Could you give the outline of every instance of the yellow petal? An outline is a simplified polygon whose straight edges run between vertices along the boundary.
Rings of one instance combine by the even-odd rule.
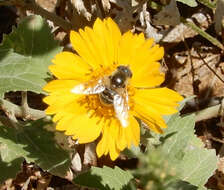
[[[82,59],[77,55],[73,53],[64,51],[56,55],[55,57],[52,61],[54,64],[50,66],[49,67],[50,71],[59,79],[74,79],[84,81],[82,80],[86,78],[86,75],[89,71],[91,67]]]
[[[119,156],[120,152],[116,147],[116,143],[115,139],[110,138],[109,141],[109,153],[111,160],[115,161],[114,160]]]
[[[112,47],[112,51],[111,52],[113,58],[114,56],[114,60],[115,62],[117,61],[118,47],[119,44],[121,39],[121,34],[120,30],[118,26],[111,18],[107,18],[106,20],[105,18],[105,22],[107,29],[108,27],[110,38],[111,36],[111,40],[113,44],[111,47]]]
[[[56,113],[53,117],[52,121],[56,123],[58,121],[64,117],[64,114],[60,113]]]
[[[51,95],[44,98],[43,101],[49,105],[47,109],[45,110],[46,114],[54,114],[58,112],[65,112],[65,109],[68,110],[68,108],[72,107],[75,102],[78,97],[75,97],[77,96],[71,94],[67,94],[60,96],[56,94],[57,95]]]
[[[131,118],[130,116],[130,127],[132,131],[132,141],[133,145],[138,146],[140,142],[140,129],[139,124],[136,119],[132,116]]]
[[[68,93],[64,94],[52,93],[51,94],[43,99],[43,101],[49,105],[47,109],[45,110],[46,114],[55,114],[58,112],[65,113],[80,114],[86,111],[82,109],[80,109],[80,105],[77,100],[83,95],[70,94]]]
[[[122,127],[119,122],[116,118],[115,118],[105,125],[104,126],[101,139],[97,145],[96,151],[99,158],[100,157],[103,155],[107,155],[109,153],[111,160],[114,160],[119,156],[120,150],[117,145],[118,143],[118,141],[123,143],[126,145],[122,146],[122,151],[127,145],[127,143],[124,132],[123,133],[123,137],[124,138],[120,139],[120,132],[119,132]],[[120,143],[119,145],[121,145]]]
[[[119,136],[116,141],[117,142],[117,146],[120,151],[122,151],[124,148],[129,147],[133,144],[133,145],[138,146],[140,138],[140,128],[138,123],[134,117],[130,115],[129,120],[129,126],[125,127],[120,126],[120,131]]]
[[[147,88],[159,86],[164,80],[165,78],[165,74],[160,72],[160,64],[157,62],[152,62],[152,64],[148,64],[146,63],[140,66],[137,72],[131,71],[133,72],[133,76],[131,80],[132,85],[137,88]]]
[[[135,94],[133,98],[135,103],[134,108],[134,109],[136,116],[143,120],[146,124],[148,124],[151,129],[156,132],[160,133],[163,131],[159,128],[166,128],[166,125],[162,117],[162,115],[167,115],[172,114],[177,112],[176,106],[177,108],[178,104],[177,103],[183,99],[178,93],[174,91],[167,88],[159,88],[155,89],[136,89]]]
[[[136,91],[134,98],[136,103],[137,101],[137,104],[145,105],[146,109],[151,109],[156,110],[159,114],[164,115],[168,115],[176,113],[177,111],[176,107],[179,105],[176,103],[182,100],[182,97],[177,93],[167,88],[159,88],[157,89],[142,89],[136,90]],[[155,92],[158,91],[161,93],[156,96],[155,96],[154,92]],[[172,95],[173,93],[173,97]]]
[[[135,117],[130,117],[130,122],[131,124],[125,129],[126,139],[128,143],[128,148],[130,148],[132,144],[136,144],[137,143],[138,145],[139,141],[140,135],[140,130],[138,122],[137,123],[136,119],[133,118]]]
[[[128,143],[126,139],[126,136],[125,129],[127,129],[121,126],[119,128],[119,137],[116,142],[117,148],[122,151],[123,150],[128,146]]]
[[[76,101],[82,95],[76,95],[78,94],[71,93],[71,89],[78,84],[78,82],[74,80],[54,80],[50,82],[44,87],[44,88],[45,91],[52,92],[42,100],[50,106],[44,111],[48,114],[54,114],[60,111],[65,111],[65,109],[70,108]]]
[[[75,87],[76,85],[80,84],[80,81],[74,80],[55,80],[51,81],[44,86],[43,89],[44,90],[48,92],[60,93],[63,94],[67,93],[71,93],[71,89]]]
[[[99,123],[99,119],[95,117],[89,118],[91,117],[87,114],[83,114],[81,115],[75,115],[70,119],[70,123],[68,120],[66,126],[64,126],[66,131],[65,132],[66,135],[72,135],[74,139],[78,139],[78,141],[80,144],[84,143],[88,143],[93,141],[97,138],[98,138],[101,132],[103,124]],[[62,125],[61,127],[60,125],[60,129],[63,129]]]
[[[144,38],[143,34],[139,35],[135,35],[133,34],[129,31],[130,32],[127,32],[123,35],[122,35],[118,49],[118,64],[121,65],[131,65],[133,61],[134,56],[139,53],[137,50],[144,42]]]
[[[109,19],[104,19],[103,21],[98,18],[97,18],[95,22],[94,21],[93,29],[89,27],[85,27],[84,31],[80,28],[79,33],[72,31],[70,34],[70,39],[73,46],[73,47],[83,59],[86,62],[90,64],[93,69],[97,69],[101,66],[106,67],[111,66],[115,61],[117,50],[118,44],[120,40],[121,36],[119,29],[116,24],[112,19],[108,18]]]
[[[131,62],[130,67],[133,73],[132,81],[132,85],[136,87],[140,87],[143,88],[159,86],[164,80],[165,78],[164,73],[161,73],[160,69],[160,65],[157,61],[161,59],[163,57],[164,53],[164,52],[163,48],[162,48],[157,45],[156,45],[150,49],[146,48],[148,46],[147,42],[145,42],[147,45],[144,44],[140,47],[137,50],[138,53],[133,57],[133,61]]]
[[[108,30],[108,29],[105,24],[105,20],[104,23],[102,20],[98,19],[97,19],[94,24],[93,27],[93,31],[95,35],[95,37],[93,41],[94,43],[94,47],[96,47],[98,52],[97,53],[99,54],[97,54],[101,59],[102,60],[100,64],[101,64],[105,67],[107,67],[113,64],[114,60],[113,49],[113,44],[112,40],[111,35]]]
[[[146,101],[151,102],[159,104],[166,105],[171,107],[174,106],[178,106],[178,104],[177,103],[183,100],[183,97],[178,93],[173,90],[169,89],[165,87],[163,88],[145,89],[136,89],[135,94],[135,96],[140,98],[143,99],[148,100]]]
[[[162,132],[161,128],[165,128],[167,127],[165,122],[160,113],[153,109],[145,106],[144,104],[136,103],[135,102],[134,111],[134,115],[139,118],[148,125],[149,128],[153,130],[153,131],[158,133],[162,133]]]
[[[101,139],[97,145],[96,150],[98,157],[100,157],[106,153],[108,152],[108,140],[110,137],[109,130],[109,126],[104,126],[102,131],[102,135]]]
[[[60,131],[66,131],[69,126],[71,125],[71,121],[74,116],[75,115],[69,114],[65,114],[67,115],[63,114],[62,113],[63,117],[62,116],[58,122],[57,121],[56,129]]]
[[[94,51],[93,53],[90,48],[87,45],[88,39],[83,39],[79,33],[74,31],[71,31],[70,34],[70,40],[72,45],[74,49],[81,57],[84,61],[90,65],[93,70],[94,70],[100,67],[100,65],[96,61],[93,55],[94,55]],[[82,31],[81,28],[80,31]]]

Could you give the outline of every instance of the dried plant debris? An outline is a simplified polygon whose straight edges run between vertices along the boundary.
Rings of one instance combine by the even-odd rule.
[[[9,190],[21,189],[25,190],[32,189],[46,189],[49,185],[52,178],[52,175],[46,172],[41,171],[41,169],[35,165],[33,164],[29,164],[25,162],[24,161],[21,172],[17,174],[16,178],[14,179],[9,179],[3,184],[0,187],[1,190],[6,190],[11,189]]]
[[[179,24],[168,32],[163,31],[164,35],[164,38],[161,40],[164,42],[168,42],[177,43],[183,41],[183,39],[191,38],[199,34],[191,28],[182,23]],[[208,13],[204,12],[200,12],[192,15],[191,18],[187,19],[187,21],[195,23],[200,26],[201,29],[206,30],[212,23],[211,17]]]
[[[177,7],[176,0],[171,0],[169,4],[164,7],[163,7],[162,11],[161,11],[154,16],[153,23],[156,25],[166,25],[175,26],[179,24],[180,22],[180,15],[179,11]]]
[[[119,25],[122,32],[126,32],[127,30],[131,30],[133,29],[135,24],[137,20],[137,18],[135,18],[134,19],[133,14],[136,10],[135,10],[136,8],[132,6],[132,1],[130,0],[122,1],[124,0],[111,0],[109,1],[117,6],[111,9],[111,15],[115,15],[114,19],[118,24]]]
[[[149,11],[147,11],[147,4],[145,4],[147,3],[143,4],[142,10],[139,15],[139,21],[140,19],[141,26],[143,29],[143,31],[146,37],[148,38],[152,38],[156,41],[154,42],[159,42],[163,36],[164,35],[160,34],[156,28],[152,26],[151,21],[151,17]]]
[[[101,0],[104,11],[109,12],[109,11],[111,7],[110,1],[108,0]]]
[[[71,3],[77,11],[79,15],[83,15],[88,21],[90,21],[92,16],[91,12],[89,12],[87,8],[86,8],[83,0],[71,0]]]
[[[181,67],[174,69],[173,76],[176,80],[176,84],[175,82],[174,88],[182,94],[186,96],[191,96],[195,94],[199,95],[202,92],[204,97],[217,96],[223,96],[224,92],[224,87],[223,82],[216,75],[222,77],[223,73],[221,67],[224,63],[220,62],[220,54],[214,48],[204,47],[200,47],[200,50],[193,48],[189,51],[178,52],[174,53],[173,58],[173,63]]]
[[[48,1],[44,0],[36,0],[36,3],[40,6],[46,10],[48,10],[50,12],[55,12],[55,9],[57,5],[58,1],[59,0],[46,0]]]

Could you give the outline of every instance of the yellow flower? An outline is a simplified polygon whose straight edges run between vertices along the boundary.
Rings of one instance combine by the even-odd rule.
[[[53,121],[56,122],[56,130],[65,131],[65,135],[70,135],[80,143],[88,143],[94,141],[99,138],[96,150],[98,157],[109,154],[112,160],[116,159],[121,151],[132,145],[138,146],[140,137],[140,129],[136,118],[139,118],[148,125],[151,130],[158,133],[162,133],[162,128],[166,128],[166,124],[161,115],[168,115],[177,112],[176,108],[178,104],[183,98],[176,92],[167,88],[153,88],[160,85],[164,80],[164,74],[160,72],[160,64],[158,61],[164,56],[164,49],[158,45],[154,45],[153,39],[146,40],[143,34],[133,34],[129,31],[122,35],[118,27],[110,17],[103,20],[97,19],[92,28],[86,26],[84,30],[80,29],[79,32],[71,31],[70,36],[70,40],[74,49],[78,54],[64,51],[56,55],[52,61],[54,64],[48,67],[57,79],[50,82],[44,87],[45,91],[49,92],[49,96],[45,97],[44,101],[49,105],[45,112],[48,114],[53,114]],[[92,88],[99,80],[112,75],[117,70],[118,66],[124,66],[130,69],[132,75],[125,86],[127,90],[128,97],[127,104],[128,121],[127,126],[122,125],[121,119],[117,116],[114,106],[107,105],[101,101],[100,94],[75,93],[74,89],[78,88],[84,84]]]

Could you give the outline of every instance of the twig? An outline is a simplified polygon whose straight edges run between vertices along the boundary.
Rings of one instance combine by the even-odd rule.
[[[195,31],[200,35],[209,41],[214,45],[218,47],[223,51],[224,49],[224,47],[222,43],[221,43],[215,38],[201,29],[201,28],[192,22],[188,21],[183,18],[181,18],[181,22]]]
[[[0,109],[1,109],[7,114],[5,115],[10,115],[10,113],[12,113],[16,116],[15,117],[25,118],[26,119],[34,120],[42,118],[46,116],[44,111],[42,111],[34,109],[28,107],[27,110],[27,114],[28,112],[27,116],[26,113],[24,116],[24,111],[22,107],[14,104],[6,100],[2,99],[0,99]]]
[[[21,92],[22,101],[21,102],[21,109],[23,110],[23,114],[25,117],[26,119],[28,115],[28,111],[29,107],[28,104],[27,100],[28,102],[27,97],[27,92]]]
[[[196,111],[196,116],[195,121],[198,122],[203,120],[210,119],[216,117],[218,117],[220,114],[221,104],[219,104],[208,108],[206,108],[197,112]]]
[[[210,139],[217,142],[224,144],[224,140],[217,138],[218,137],[209,136]]]
[[[0,6],[3,5],[13,5],[21,7],[24,9],[33,11],[36,14],[38,14],[51,21],[56,25],[59,26],[66,31],[69,31],[73,28],[70,22],[68,22],[55,14],[48,11],[44,9],[35,3],[35,1],[31,0],[23,1],[25,0],[8,0],[10,1],[6,1],[0,2]]]
[[[211,71],[223,84],[224,82],[224,80],[215,72],[213,68],[209,66],[210,65],[206,63],[206,62],[196,48],[196,52],[202,61]]]

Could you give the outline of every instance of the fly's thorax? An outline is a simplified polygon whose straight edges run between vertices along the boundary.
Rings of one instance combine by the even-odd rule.
[[[111,75],[104,77],[103,81],[104,81],[105,90],[99,94],[100,101],[101,101],[103,105],[105,105],[110,106],[114,104],[114,96],[118,94],[123,97],[125,97],[126,96],[128,79],[129,79],[132,77],[132,73],[129,68],[130,67],[124,66],[118,66],[117,68]]]
[[[125,88],[127,84],[128,79],[132,77],[132,73],[130,69],[128,68],[130,67],[124,66],[118,66],[115,72],[110,76],[109,76],[111,84],[112,87],[115,88]]]

